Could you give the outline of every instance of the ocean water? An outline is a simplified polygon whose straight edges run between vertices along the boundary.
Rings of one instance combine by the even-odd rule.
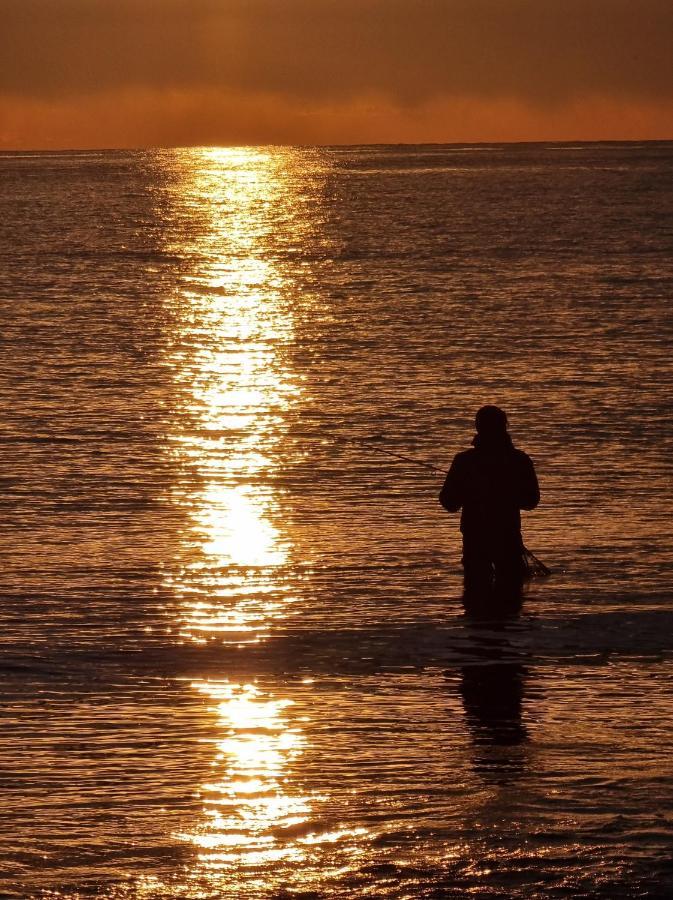
[[[672,451],[673,143],[563,145],[196,149],[170,151],[0,154],[0,444],[0,629],[2,697],[0,740],[0,893],[3,897],[208,898],[665,898],[673,893],[673,764]],[[442,477],[388,454],[402,454],[446,469],[454,453],[470,445],[474,411],[488,401],[507,409],[515,442],[535,459],[543,503],[523,518],[526,543],[554,570],[551,578],[529,583],[521,616],[505,622],[473,620],[462,611],[458,522],[436,503]]]

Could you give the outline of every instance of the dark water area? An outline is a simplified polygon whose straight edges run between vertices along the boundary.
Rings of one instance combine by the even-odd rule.
[[[672,449],[673,143],[216,149],[0,154],[0,448],[0,674],[3,698],[0,737],[0,897],[191,898],[666,898],[673,893]],[[464,615],[457,520],[436,503],[442,478],[385,453],[413,456],[443,469],[472,440],[474,411],[487,402],[507,409],[513,438],[535,461],[543,493],[540,508],[524,515],[525,542],[554,570],[551,578],[529,582],[520,616],[502,621]]]

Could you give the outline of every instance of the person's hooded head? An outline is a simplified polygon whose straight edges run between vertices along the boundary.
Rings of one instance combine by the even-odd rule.
[[[475,424],[477,435],[474,442],[476,446],[509,444],[510,440],[507,431],[507,415],[503,410],[494,405],[486,405],[479,409],[475,418]]]
[[[501,434],[507,432],[507,415],[503,410],[494,405],[486,405],[479,409],[475,418],[475,426],[478,434],[485,436]]]

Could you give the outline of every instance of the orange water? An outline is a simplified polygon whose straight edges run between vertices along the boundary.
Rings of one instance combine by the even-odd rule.
[[[673,430],[670,422],[673,147],[652,145],[275,149],[0,155],[1,398],[3,402],[0,549],[2,678],[0,884],[3,896],[134,897],[664,897],[673,889],[672,765],[671,456]],[[474,623],[462,615],[457,523],[436,504],[439,481],[426,471],[344,439],[357,439],[443,467],[470,442],[473,411],[487,401],[508,409],[514,439],[537,462],[544,502],[524,523],[527,542],[555,572],[551,579],[530,585],[520,620]]]

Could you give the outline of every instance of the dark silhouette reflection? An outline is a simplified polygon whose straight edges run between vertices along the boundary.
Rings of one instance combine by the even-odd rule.
[[[487,780],[503,783],[520,775],[525,769],[526,757],[520,747],[528,738],[528,732],[522,720],[522,704],[528,670],[520,662],[492,662],[466,665],[461,668],[460,692],[473,745],[473,761],[475,770]]]
[[[440,503],[449,512],[461,511],[460,527],[463,537],[463,563],[466,593],[475,594],[494,588],[494,600],[503,593],[508,596],[517,591],[528,573],[521,530],[520,509],[530,510],[536,507],[540,498],[538,482],[532,461],[526,453],[515,448],[507,431],[507,415],[497,406],[484,406],[477,413],[475,420],[477,433],[472,442],[473,448],[459,453],[455,456],[439,496]]]
[[[521,598],[520,594],[501,598],[508,606],[506,610],[501,606],[499,615],[494,617],[490,594],[477,610],[466,607],[468,627],[473,633],[475,640],[472,650],[474,659],[460,668],[460,682],[459,689],[472,742],[474,768],[484,779],[499,784],[505,784],[523,773],[526,766],[528,732],[523,719],[523,700],[528,695],[529,669],[525,664],[526,656],[512,646],[504,632],[520,608]]]

